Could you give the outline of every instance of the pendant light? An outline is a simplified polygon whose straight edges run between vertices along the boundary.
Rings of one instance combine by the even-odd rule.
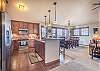
[[[48,16],[44,16],[45,22],[44,26],[47,27],[47,25],[46,21],[47,19],[46,20],[47,17]]]
[[[51,26],[51,22],[50,21],[51,20],[50,17],[51,19],[50,14],[51,10],[48,10],[49,16],[49,20],[48,26]]]
[[[55,7],[54,11],[55,9],[54,19],[53,24],[57,24],[56,17],[56,6],[57,2],[55,2],[53,4]]]
[[[47,28],[47,38],[52,38],[52,23],[50,21],[51,20],[50,17],[51,19],[50,14],[51,10],[48,10],[49,15],[49,22]]]

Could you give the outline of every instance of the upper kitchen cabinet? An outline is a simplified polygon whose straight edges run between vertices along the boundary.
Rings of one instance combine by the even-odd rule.
[[[23,26],[22,29],[28,29],[28,23],[27,22],[23,22]]]
[[[22,29],[23,27],[23,23],[22,22],[18,22],[19,24],[19,29]]]
[[[39,24],[38,23],[34,23],[34,34],[40,35],[39,34]]]
[[[28,24],[25,22],[19,22],[19,29],[28,29]]]
[[[12,20],[12,32],[15,34],[19,34],[19,31],[24,32],[26,32],[27,29],[28,33],[29,34],[37,34],[35,35],[39,36],[39,23],[32,23],[28,22],[16,21]]]
[[[11,23],[12,33],[14,34],[18,34],[19,26],[19,22],[13,21],[12,19]]]
[[[33,23],[29,23],[28,26],[29,34],[33,34],[34,32],[34,24]]]

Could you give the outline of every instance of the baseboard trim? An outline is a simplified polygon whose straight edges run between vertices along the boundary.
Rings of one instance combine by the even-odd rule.
[[[88,46],[90,45],[80,44],[78,45],[81,46],[79,45],[83,46]]]
[[[58,60],[51,61],[53,62],[45,63],[47,70],[53,69],[54,68],[60,65],[60,59],[56,59]]]

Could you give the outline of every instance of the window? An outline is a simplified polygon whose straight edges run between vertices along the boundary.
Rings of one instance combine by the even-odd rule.
[[[68,37],[68,29],[64,28],[54,27],[52,29],[52,34],[53,38],[55,38],[66,37],[64,38]],[[47,35],[46,30],[48,29],[42,26],[41,29],[41,35],[42,39],[45,38],[46,38],[46,33]]]
[[[64,28],[62,30],[62,37],[66,37],[64,38],[68,37],[68,30]]]
[[[44,38],[46,37],[46,28],[45,27],[41,27],[41,37]]]
[[[62,29],[61,28],[57,28],[57,38],[63,37],[62,36]]]
[[[52,28],[52,34],[53,38],[54,38],[58,37],[56,35],[56,28]]]
[[[88,36],[89,34],[89,27],[83,27],[85,28],[81,28],[81,36]]]
[[[81,28],[76,28],[72,31],[74,31],[74,34],[72,35],[77,36],[89,36],[89,27],[79,27]]]
[[[65,37],[65,30],[66,29],[62,28],[62,37]]]
[[[74,36],[79,36],[80,34],[80,29],[79,28],[75,28],[74,31]]]

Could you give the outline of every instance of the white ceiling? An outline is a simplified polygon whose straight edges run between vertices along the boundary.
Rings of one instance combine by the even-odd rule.
[[[48,9],[51,9],[52,13],[51,11],[51,21],[54,20],[54,7],[53,2],[57,1],[55,2],[57,2],[57,24],[64,25],[66,25],[68,20],[71,20],[71,24],[75,25],[86,24],[94,24],[98,23],[98,17],[99,19],[98,10],[90,10],[95,7],[92,4],[99,1],[95,0],[21,0],[23,1],[24,4],[25,2],[25,7],[27,7],[27,10],[23,11],[21,11],[17,8],[16,7],[16,3],[20,0],[9,0],[8,8],[8,12],[11,18],[11,19],[16,20],[24,21],[29,22],[40,22],[38,23],[44,22],[44,16],[47,15],[48,17]]]

